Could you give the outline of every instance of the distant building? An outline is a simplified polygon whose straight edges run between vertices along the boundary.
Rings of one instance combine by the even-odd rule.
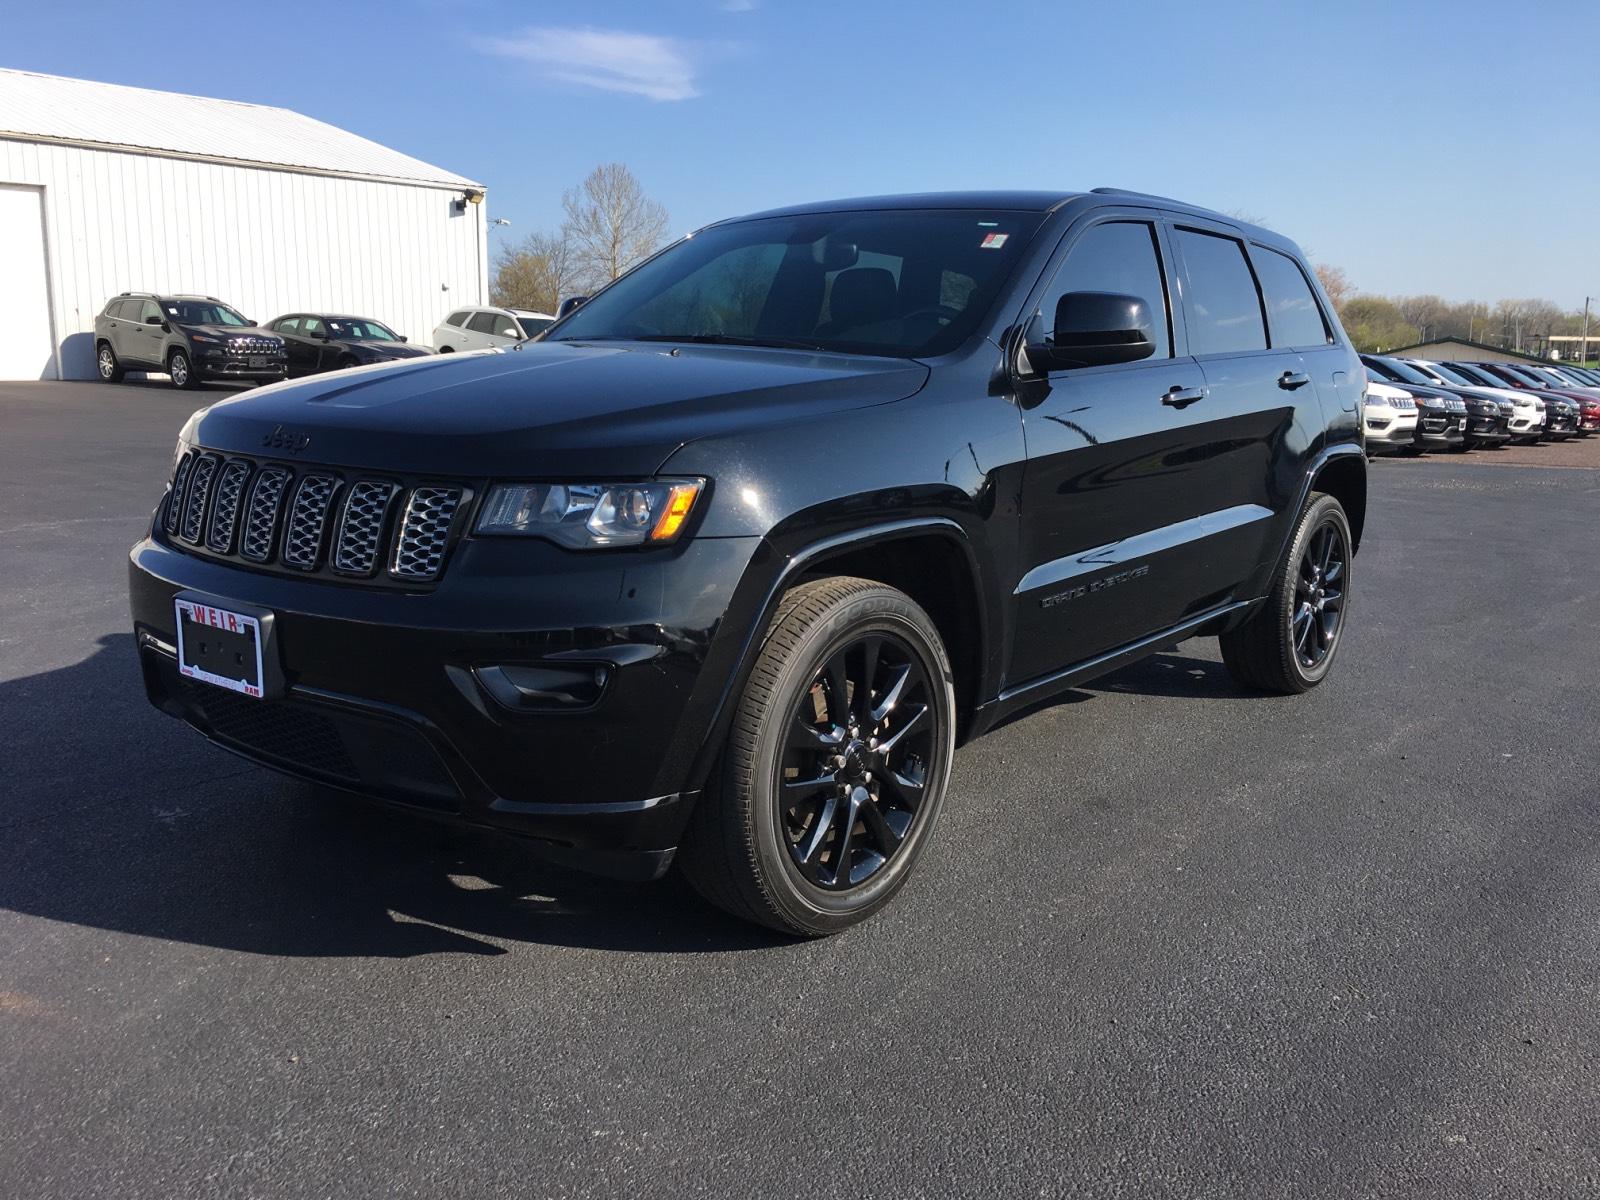
[[[1537,356],[1517,352],[1458,337],[1446,337],[1384,351],[1384,354],[1436,361],[1483,361],[1541,363],[1548,361]]]
[[[95,375],[94,320],[109,297],[125,290],[201,293],[219,297],[256,321],[294,310],[337,311],[374,317],[415,340],[424,340],[448,311],[488,299],[483,185],[290,110],[0,69],[0,379],[90,378]]]

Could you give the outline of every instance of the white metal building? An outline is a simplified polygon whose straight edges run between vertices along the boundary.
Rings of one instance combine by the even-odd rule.
[[[94,377],[93,320],[110,296],[129,289],[216,295],[256,321],[294,310],[335,311],[372,317],[425,345],[435,325],[453,308],[486,302],[488,275],[482,185],[290,110],[0,69],[0,380]]]

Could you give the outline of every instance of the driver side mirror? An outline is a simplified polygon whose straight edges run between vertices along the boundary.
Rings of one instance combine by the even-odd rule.
[[[1053,327],[1040,338],[1036,319],[1025,348],[1030,364],[1038,371],[1116,364],[1141,360],[1155,354],[1153,322],[1148,304],[1141,298],[1124,294],[1085,291],[1065,293],[1057,301]]]
[[[581,295],[568,297],[560,302],[557,312],[558,319],[563,318],[587,302],[589,297]]]

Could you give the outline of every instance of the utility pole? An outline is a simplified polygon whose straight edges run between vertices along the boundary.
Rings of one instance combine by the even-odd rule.
[[[1591,297],[1586,296],[1585,301],[1580,359],[1580,363],[1587,365],[1588,358],[1589,322]]]

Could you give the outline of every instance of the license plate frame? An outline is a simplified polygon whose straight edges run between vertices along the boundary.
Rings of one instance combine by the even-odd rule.
[[[277,365],[277,361],[269,356],[248,356],[246,366],[251,369],[269,369]]]
[[[191,597],[174,597],[177,659],[178,670],[183,676],[254,699],[265,699],[267,694],[266,658],[264,647],[269,630],[260,616],[240,611],[236,608]]]

